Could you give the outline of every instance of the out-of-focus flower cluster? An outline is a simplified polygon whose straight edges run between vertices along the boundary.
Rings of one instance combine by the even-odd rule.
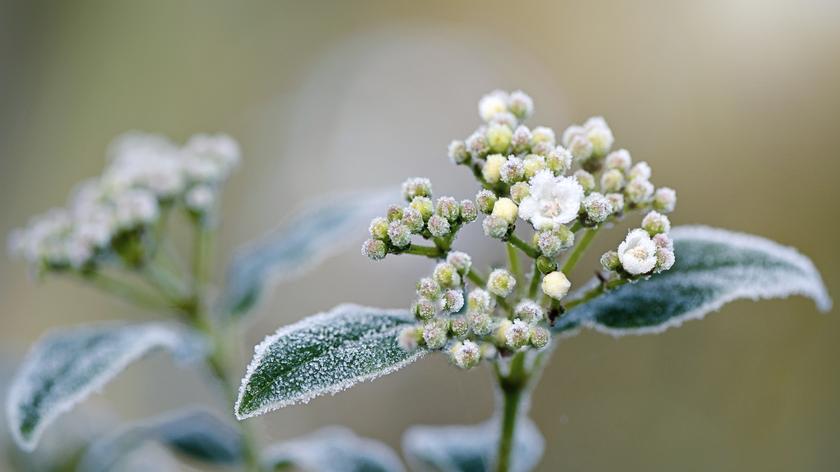
[[[27,261],[36,271],[87,270],[116,256],[124,263],[135,265],[143,262],[146,246],[153,243],[155,229],[167,210],[180,205],[196,218],[204,217],[215,205],[220,189],[240,160],[239,145],[227,135],[194,135],[184,146],[178,146],[162,136],[130,132],[116,139],[108,150],[108,163],[101,176],[83,182],[72,195],[66,207],[53,209],[32,219],[26,227],[13,232],[8,244],[11,254]]]

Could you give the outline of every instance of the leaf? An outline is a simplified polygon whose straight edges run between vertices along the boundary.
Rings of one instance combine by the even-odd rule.
[[[802,295],[813,299],[821,311],[828,311],[832,303],[820,275],[810,260],[793,249],[760,237],[701,226],[682,226],[674,229],[671,234],[675,243],[676,264],[668,271],[638,282],[622,286],[609,293],[573,309],[560,319],[555,331],[565,331],[582,326],[614,335],[658,333],[692,319],[700,319],[731,301],[745,298],[754,300]]]
[[[416,426],[409,429],[403,436],[402,447],[409,464],[413,470],[419,471],[452,472],[483,472],[491,469],[495,462],[499,438],[499,420],[496,418],[478,425],[460,426]],[[521,418],[515,431],[515,442],[511,457],[510,472],[526,472],[534,469],[540,461],[544,448],[544,441],[536,425],[529,418]]]
[[[243,449],[242,438],[238,430],[208,411],[201,409],[191,409],[131,424],[122,428],[94,442],[87,450],[77,470],[81,472],[104,472],[115,469],[122,459],[148,441],[156,441],[175,451],[194,459],[213,464],[233,464],[241,461]]]
[[[385,444],[371,439],[361,438],[348,429],[341,427],[328,427],[305,437],[270,446],[265,451],[263,460],[264,468],[268,470],[284,470],[290,467],[313,472],[327,471],[334,472],[401,472],[405,470],[398,456]]]
[[[270,281],[275,284],[297,276],[350,245],[361,242],[366,236],[366,228],[372,218],[383,213],[389,203],[399,197],[395,191],[374,191],[335,196],[311,204],[291,218],[287,222],[258,241],[238,250],[227,269],[226,284],[220,299],[221,316],[239,317],[251,310]]]
[[[405,310],[387,310],[344,304],[328,312],[312,316],[294,324],[282,328],[255,347],[255,354],[242,381],[235,409],[236,418],[243,419],[297,403],[306,402],[315,397],[327,393],[335,394],[360,382],[377,378],[397,370],[421,357],[425,351],[405,352],[397,343],[397,335],[402,328],[415,323]]]
[[[164,348],[174,353],[178,359],[190,360],[204,353],[204,339],[197,334],[177,325],[158,323],[135,325],[104,323],[96,325],[54,331],[46,335],[32,347],[12,383],[7,399],[7,416],[14,439],[24,449],[33,450],[45,428],[61,414],[68,411],[95,391],[99,390],[132,362],[152,351]]]

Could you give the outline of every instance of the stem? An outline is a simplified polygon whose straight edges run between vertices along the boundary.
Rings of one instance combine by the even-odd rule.
[[[486,279],[482,276],[474,269],[470,269],[470,270],[466,275],[467,278],[474,283],[477,287],[486,287]]]
[[[496,371],[498,383],[500,388],[503,402],[500,429],[500,434],[497,452],[496,472],[509,472],[511,464],[511,458],[515,443],[515,435],[520,413],[523,409],[521,404],[529,382],[529,374],[525,368],[525,353],[519,352],[511,360],[510,370],[507,375],[503,375],[498,368],[498,363]]]
[[[579,298],[571,301],[566,304],[566,308],[567,310],[579,305],[583,304],[599,296],[608,291],[630,282],[628,279],[615,279],[608,282],[601,284],[597,287],[589,291]]]
[[[540,254],[538,250],[524,241],[523,241],[514,234],[511,234],[508,241],[509,243],[523,251],[525,254],[534,259],[536,259]]]
[[[522,293],[522,289],[524,288],[524,278],[516,249],[510,242],[505,245],[506,246],[510,269],[513,276],[517,283],[516,284],[518,293]]]
[[[169,299],[177,303],[187,297],[186,290],[179,278],[155,262],[154,261],[143,266],[141,272],[146,280]]]
[[[541,279],[541,273],[539,270],[536,260],[535,260],[529,288],[528,293],[528,297],[533,300],[534,300],[537,294],[539,286]]]
[[[418,255],[436,259],[440,258],[444,255],[444,251],[442,251],[439,247],[425,246],[421,245],[412,244],[400,253]]]
[[[578,245],[577,245],[564,264],[561,269],[562,272],[568,276],[574,268],[579,260],[582,256],[597,234],[599,227],[595,227],[586,230]]]
[[[107,275],[98,271],[80,274],[73,272],[77,275],[84,281],[101,290],[108,294],[116,297],[142,308],[149,309],[155,311],[169,311],[174,307],[170,302],[155,294],[139,288],[124,281]]]

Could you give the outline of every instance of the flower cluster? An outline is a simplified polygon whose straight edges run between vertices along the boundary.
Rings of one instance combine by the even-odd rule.
[[[153,231],[165,212],[180,204],[196,217],[202,217],[212,209],[221,186],[240,161],[239,145],[226,135],[195,135],[183,146],[178,146],[162,136],[136,133],[129,133],[117,139],[108,150],[109,162],[102,175],[82,183],[72,196],[66,207],[53,209],[42,215],[34,217],[26,227],[13,232],[9,242],[10,253],[27,261],[36,271],[87,270],[115,255],[132,265],[141,263],[146,255],[143,247],[153,242]]]
[[[670,224],[668,217],[656,211],[651,211],[643,218],[641,228],[631,230],[616,251],[609,251],[601,256],[601,262],[604,268],[609,271],[615,271],[621,278],[634,278],[664,271],[670,269],[675,261],[675,257],[673,243],[668,235]]]

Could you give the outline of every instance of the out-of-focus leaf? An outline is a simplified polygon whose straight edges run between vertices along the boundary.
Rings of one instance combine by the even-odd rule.
[[[131,325],[112,323],[102,324],[54,331],[46,335],[33,346],[11,384],[7,399],[7,417],[14,439],[25,450],[33,450],[45,428],[61,414],[69,410],[92,393],[100,389],[131,363],[149,352],[162,348],[169,350],[178,358],[189,360],[199,357],[203,354],[205,346],[203,338],[189,329],[172,324],[154,323]]]
[[[309,472],[403,472],[404,468],[398,456],[385,444],[371,439],[361,438],[348,429],[340,427],[329,427],[307,436],[268,447],[263,456],[264,467],[268,470],[285,470],[292,467]]]
[[[571,310],[558,321],[555,332],[564,332],[582,326],[615,335],[658,333],[692,319],[699,319],[731,301],[744,298],[756,300],[801,295],[813,299],[821,311],[828,311],[832,304],[821,277],[811,261],[794,249],[757,236],[700,226],[682,226],[674,229],[671,233],[675,245],[676,263],[670,270],[635,283],[622,286]]]
[[[259,240],[237,251],[227,269],[226,284],[220,299],[219,313],[224,317],[239,317],[250,311],[260,298],[261,294],[270,283],[275,283],[297,276],[350,245],[360,243],[366,236],[369,222],[373,217],[383,214],[388,204],[395,202],[398,195],[395,191],[376,191],[350,194],[330,197],[311,204],[290,219],[283,225]]]
[[[296,403],[306,402],[315,397],[327,393],[336,393],[362,381],[369,380],[388,374],[416,360],[423,355],[424,351],[406,352],[397,343],[398,332],[404,327],[415,323],[405,310],[387,310],[344,304],[328,312],[312,316],[294,324],[282,328],[255,347],[255,354],[243,379],[235,407],[236,418],[243,419]]]

